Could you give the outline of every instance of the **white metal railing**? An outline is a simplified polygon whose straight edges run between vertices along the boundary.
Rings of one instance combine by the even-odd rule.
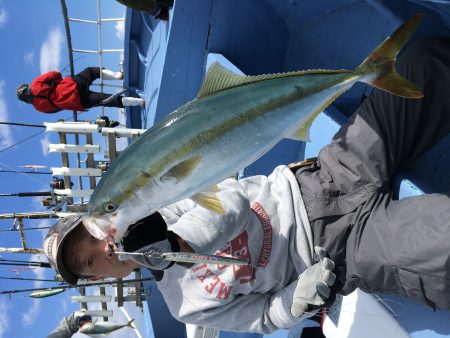
[[[97,25],[98,45],[98,50],[81,49],[73,48],[69,52],[97,54],[99,55],[99,67],[103,69],[103,53],[123,53],[125,49],[103,49],[102,38],[103,40],[102,28],[102,24],[108,22],[119,22],[124,21],[124,18],[111,18],[103,19],[101,16],[101,0],[97,0],[97,20],[89,20],[77,18],[68,18],[68,22],[75,22],[80,23]],[[102,92],[104,86],[117,87],[122,87],[117,85],[109,84],[105,84],[103,81],[102,74],[100,74],[100,85]]]
[[[115,158],[115,154],[109,154],[110,150],[115,149],[115,140],[119,137],[125,137],[134,139],[144,133],[146,129],[116,128],[110,128],[104,127],[94,124],[83,122],[62,122],[50,123],[44,122],[47,132],[53,132],[67,134],[74,134],[78,135],[95,134],[109,136],[105,141],[108,146],[108,152],[103,155],[105,162],[108,157],[111,161],[111,156]],[[91,144],[79,145],[67,144],[67,139],[64,143],[54,144],[49,144],[50,151],[62,153],[61,155],[69,153],[92,155],[99,154],[101,149],[100,145]],[[74,177],[99,177],[103,174],[103,169],[87,166],[86,168],[74,167],[68,167],[63,165],[62,167],[51,167],[52,174],[56,176]],[[62,196],[82,199],[87,198],[93,193],[93,189],[84,189],[81,187],[77,190],[73,190],[66,185],[66,189],[54,189],[54,193]]]
[[[111,18],[105,19],[101,17],[101,0],[97,0],[97,20],[87,20],[79,18],[69,18],[68,12],[65,0],[60,0],[62,8],[65,25],[69,55],[70,71],[72,76],[74,75],[73,52],[80,53],[99,54],[99,67],[103,69],[103,53],[121,53],[122,57],[124,50],[122,49],[103,49],[103,42],[102,44],[103,35],[102,31],[103,29],[102,24],[108,22],[117,22],[124,21],[124,18]],[[98,45],[98,50],[80,49],[76,49],[72,47],[72,42],[70,30],[70,22],[74,22],[91,25],[97,25]],[[100,71],[100,82],[96,85],[100,86],[100,90],[102,93],[105,86],[123,89],[123,86],[111,84],[105,84],[103,80],[102,74]],[[77,167],[80,167],[80,163],[81,161],[78,152],[76,155],[76,161]],[[77,178],[80,189],[83,189],[83,183],[80,177]],[[73,111],[73,116],[74,122],[78,120],[77,112]],[[105,116],[105,108],[101,105],[101,114]],[[75,137],[75,145],[79,144],[78,134]]]

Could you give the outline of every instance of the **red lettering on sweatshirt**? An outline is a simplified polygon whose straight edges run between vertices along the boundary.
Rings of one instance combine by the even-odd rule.
[[[208,268],[206,264],[201,264],[192,268],[192,270],[200,281],[204,286],[204,290],[208,293],[214,295],[214,297],[220,300],[224,299],[228,299],[229,296],[233,287],[232,285],[225,284],[221,279],[219,275],[216,274]]]
[[[218,299],[228,299],[232,289],[232,285],[227,285],[223,283],[221,283],[219,289],[218,293],[216,297]]]
[[[214,276],[215,274],[211,270],[207,269],[206,270],[202,275],[197,275],[198,279],[203,283],[208,276]]]
[[[251,208],[258,218],[259,219],[263,229],[263,243],[261,249],[259,258],[256,265],[263,268],[267,266],[271,254],[272,248],[272,226],[268,215],[262,206],[258,202],[254,202],[251,204]]]
[[[205,292],[212,295],[218,300],[228,299],[232,290],[235,279],[241,284],[249,283],[255,279],[255,269],[250,265],[243,266],[233,265],[218,265],[212,266],[204,264],[192,266],[192,271],[203,285]],[[266,267],[269,261],[272,249],[272,226],[268,215],[262,206],[257,202],[253,202],[251,206],[252,210],[258,218],[261,224],[263,232],[263,241],[258,260],[256,265],[262,268]],[[218,255],[231,256],[252,261],[248,242],[249,240],[247,231],[244,231],[236,237],[228,242],[221,251],[216,253]],[[223,275],[228,275],[226,271],[231,268],[233,272],[234,280],[230,280],[220,277]]]
[[[207,292],[211,294],[215,288],[220,282],[221,284],[220,276],[219,278],[216,274],[213,278],[212,276],[213,281],[212,282],[208,284],[204,287]]]
[[[247,231],[243,231],[243,232],[229,242],[232,256],[251,261],[251,257],[249,248],[248,243],[248,235]],[[245,284],[250,282],[255,279],[255,272],[253,266],[249,265],[232,265],[234,275],[235,279],[239,281],[240,284]]]

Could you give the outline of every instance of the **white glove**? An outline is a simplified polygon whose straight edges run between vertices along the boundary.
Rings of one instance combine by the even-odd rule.
[[[314,250],[319,259],[319,262],[313,265],[300,274],[298,278],[297,285],[294,291],[293,299],[293,303],[291,307],[291,313],[296,319],[307,312],[315,312],[324,304],[331,294],[330,286],[334,284],[336,277],[332,272],[335,266],[333,261],[326,257],[326,251],[323,247],[316,246]]]

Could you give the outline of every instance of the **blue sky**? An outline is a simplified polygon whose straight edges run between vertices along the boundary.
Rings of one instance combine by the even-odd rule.
[[[39,124],[70,118],[71,112],[66,111],[50,115],[39,113],[31,106],[17,100],[14,90],[18,84],[31,82],[32,79],[49,70],[62,71],[64,77],[69,75],[67,47],[61,8],[59,0],[0,0],[0,40],[2,44],[2,50],[0,66],[0,121],[17,122]],[[0,337],[45,337],[55,326],[63,316],[79,309],[78,303],[70,303],[70,295],[77,295],[77,291],[67,291],[57,296],[37,300],[27,297],[27,293],[22,293],[0,296]],[[30,164],[61,167],[60,154],[48,153],[48,143],[57,143],[56,136],[43,133],[8,150],[4,149],[41,130],[34,128],[0,126],[0,170],[25,170],[19,167]],[[34,191],[49,191],[50,175],[31,175],[4,173],[0,172],[0,193],[12,193]],[[81,49],[97,49],[98,37],[96,26],[77,23],[71,23],[73,47]],[[46,211],[39,198],[1,197],[0,213],[36,211]],[[97,0],[66,0],[70,17],[96,20]],[[123,48],[123,24],[105,23],[103,27],[103,48],[110,49]],[[11,266],[1,266],[0,277],[16,277],[53,279],[54,273],[49,269],[35,269],[27,271],[10,271]],[[125,17],[125,8],[113,0],[101,0],[102,18],[112,18]],[[0,280],[0,291],[47,286],[54,286],[55,283]],[[99,60],[98,55],[75,54],[75,73],[88,66],[98,66]],[[2,232],[0,236],[0,247],[21,247],[19,232]],[[26,231],[28,246],[41,248],[46,231]],[[0,258],[15,260],[47,261],[43,255],[2,254]],[[120,56],[116,53],[112,55],[105,55],[104,66],[114,69],[119,69]],[[98,107],[81,115],[79,119],[94,119],[102,113]],[[31,220],[24,223],[24,227],[40,227],[47,226],[53,222]],[[107,113],[114,120],[124,113],[111,108]],[[0,221],[0,229],[10,229],[13,221]],[[125,321],[124,317],[117,320],[121,322]],[[120,317],[121,311],[115,311]]]

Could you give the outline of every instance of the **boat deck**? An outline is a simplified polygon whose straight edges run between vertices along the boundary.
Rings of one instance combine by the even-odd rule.
[[[415,14],[421,12],[426,14],[414,38],[435,34],[450,35],[450,6],[441,1],[401,0],[323,0],[319,1],[297,0],[246,0],[177,0],[168,22],[162,22],[140,12],[127,10],[124,71],[126,75],[125,84],[131,95],[144,96],[148,103],[145,109],[127,108],[127,127],[148,128],[172,111],[196,96],[204,75],[208,55],[212,53],[220,54],[247,75],[317,68],[338,69],[342,68],[353,69],[386,37],[403,22]],[[244,175],[267,174],[278,164],[285,164],[316,155],[321,146],[327,143],[335,131],[357,107],[370,88],[362,84],[356,84],[352,89],[345,93],[332,104],[315,124],[311,143],[307,144],[284,139],[272,150],[244,171]],[[397,188],[400,197],[417,194],[450,190],[450,177],[447,173],[450,165],[450,137],[447,137],[415,163],[407,168],[399,175]],[[388,303],[394,312],[397,319],[412,337],[424,338],[450,337],[450,312],[432,310],[405,300],[393,298]],[[154,330],[165,329],[161,318],[162,299],[150,297],[149,304]],[[177,326],[167,321],[171,334]],[[158,290],[153,286],[148,286],[152,291],[152,296]],[[261,337],[261,335],[241,335],[247,337]],[[154,318],[159,318],[157,326]]]

